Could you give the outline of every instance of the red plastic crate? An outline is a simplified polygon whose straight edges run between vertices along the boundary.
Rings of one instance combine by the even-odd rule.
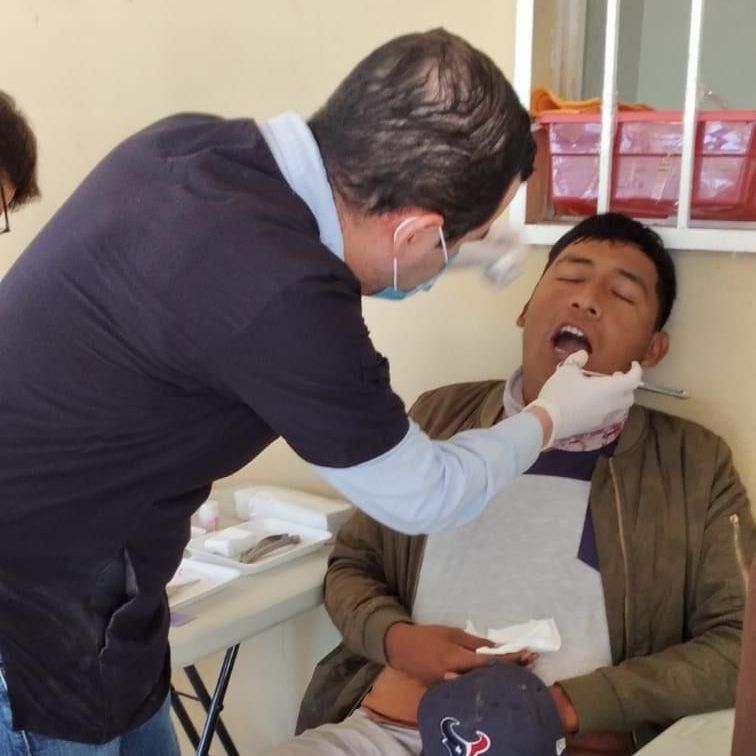
[[[639,217],[664,218],[676,215],[678,200],[682,146],[682,113],[677,111],[618,112],[613,152],[611,209]],[[699,113],[696,135],[691,212],[692,219],[756,221],[756,111],[714,111]],[[544,114],[539,120],[548,131],[549,163],[549,198],[557,214],[585,216],[596,212],[597,204],[600,136],[600,114]]]

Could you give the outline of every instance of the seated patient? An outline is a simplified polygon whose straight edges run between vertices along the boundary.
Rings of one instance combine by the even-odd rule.
[[[344,641],[318,664],[301,708],[297,731],[308,731],[275,749],[275,754],[420,754],[421,744],[416,724],[419,701],[428,686],[492,661],[473,650],[489,643],[462,630],[470,619],[479,632],[553,616],[562,637],[561,649],[539,655],[531,669],[550,688],[572,754],[631,754],[668,724],[685,715],[733,706],[745,592],[736,554],[738,530],[749,554],[754,530],[748,501],[723,439],[695,423],[635,405],[624,421],[566,441],[543,453],[527,473],[492,501],[480,517],[455,531],[423,536],[403,536],[358,513],[339,533],[325,581],[325,604]],[[666,356],[669,335],[663,330],[677,292],[673,262],[655,232],[622,215],[608,214],[585,219],[552,248],[544,273],[517,321],[523,330],[522,366],[506,381],[485,381],[444,387],[424,394],[411,410],[416,423],[441,440],[465,429],[490,426],[531,402],[562,359],[580,349],[589,352],[588,369],[604,373],[627,369],[633,359],[650,368]]]

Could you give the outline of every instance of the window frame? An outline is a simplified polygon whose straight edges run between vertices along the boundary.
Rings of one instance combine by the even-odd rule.
[[[705,0],[691,0],[691,11],[683,122],[683,142],[678,210],[675,225],[663,225],[648,221],[669,249],[702,250],[756,253],[756,223],[744,222],[740,224],[697,221],[692,226],[690,219],[700,60]],[[616,127],[617,81],[620,5],[621,0],[607,0],[604,55],[599,165],[598,212],[607,212],[610,203],[613,141]],[[515,71],[513,84],[521,102],[529,104],[532,82],[535,0],[517,0],[515,34]],[[567,222],[527,222],[527,184],[522,184],[509,209],[509,223],[519,229],[527,243],[551,245],[573,226]]]

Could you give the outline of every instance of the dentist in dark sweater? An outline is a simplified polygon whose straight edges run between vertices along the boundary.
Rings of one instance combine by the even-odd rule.
[[[446,441],[431,441],[407,416],[402,402],[391,389],[387,362],[373,347],[360,311],[362,294],[402,298],[430,285],[463,244],[482,238],[532,169],[534,149],[529,119],[503,75],[487,57],[455,36],[440,30],[393,39],[363,60],[308,123],[292,112],[264,122],[197,115],[172,116],[128,138],[102,161],[49,222],[0,284],[0,753],[41,754],[54,743],[62,754],[178,754],[166,704],[169,684],[168,608],[164,590],[188,540],[190,515],[207,496],[213,481],[242,467],[280,435],[331,484],[372,517],[400,531],[418,533],[456,526],[477,516],[490,498],[524,471],[553,439],[603,425],[630,405],[641,368],[610,378],[585,378],[578,363],[563,366],[526,411],[489,429],[468,431]]]

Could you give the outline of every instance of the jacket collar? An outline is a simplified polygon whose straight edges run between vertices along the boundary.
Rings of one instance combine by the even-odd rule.
[[[641,443],[645,436],[648,428],[649,420],[649,414],[646,408],[635,403],[631,408],[624,428],[620,436],[615,452],[614,456],[620,456],[626,453],[630,453]]]
[[[493,384],[491,389],[485,397],[480,407],[479,416],[480,427],[484,428],[488,428],[500,421],[504,419],[504,411],[503,400],[506,383],[505,381],[498,381]]]

